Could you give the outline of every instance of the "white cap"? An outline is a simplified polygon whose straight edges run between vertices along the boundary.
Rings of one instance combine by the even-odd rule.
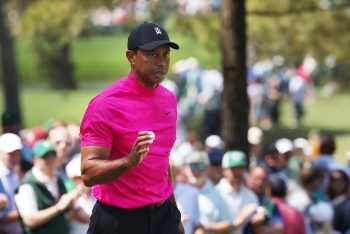
[[[65,168],[67,176],[70,178],[77,177],[81,176],[81,156],[79,153],[72,158],[66,166]]]
[[[207,137],[205,141],[205,145],[210,148],[212,148],[223,149],[224,147],[224,143],[222,139],[217,135],[211,135]]]
[[[333,216],[334,214],[332,206],[329,203],[325,202],[319,202],[311,206],[309,211],[310,213],[311,219],[316,222],[328,222],[333,220]]]
[[[263,138],[263,132],[260,128],[256,127],[250,127],[248,130],[248,142],[251,144],[255,144],[253,145],[260,144],[262,142]]]
[[[294,148],[302,149],[306,149],[308,147],[309,143],[306,139],[302,138],[296,138],[293,142]]]
[[[304,138],[297,138],[293,141],[293,145],[295,149],[299,149],[303,151],[302,152],[306,155],[310,155],[312,153],[312,149],[310,144],[309,144],[308,140],[307,140]]]
[[[285,138],[280,138],[282,139],[277,140],[275,144],[275,146],[277,150],[280,154],[283,154],[287,152],[292,150],[293,149],[293,145],[291,141],[289,139]]]
[[[18,135],[11,133],[6,133],[0,136],[0,151],[4,152],[9,153],[13,152],[17,150],[21,150],[23,147],[20,137]]]

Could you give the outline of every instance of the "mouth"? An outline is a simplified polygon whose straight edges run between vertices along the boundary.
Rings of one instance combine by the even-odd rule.
[[[163,77],[167,74],[165,72],[161,71],[157,71],[153,73],[155,74],[154,75],[157,77]]]

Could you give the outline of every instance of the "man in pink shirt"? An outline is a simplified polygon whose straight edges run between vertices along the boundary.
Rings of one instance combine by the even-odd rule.
[[[167,32],[161,27],[155,24],[145,22],[136,27],[129,35],[126,56],[131,66],[131,71],[128,76],[120,79],[104,90],[91,100],[81,123],[82,151],[81,170],[84,183],[88,186],[92,186],[92,193],[97,200],[92,214],[88,233],[149,234],[174,234],[183,233],[180,214],[175,201],[169,171],[169,156],[176,137],[176,125],[177,111],[175,95],[160,84],[164,79],[168,71],[170,56],[170,48],[179,49],[177,44],[170,41]]]

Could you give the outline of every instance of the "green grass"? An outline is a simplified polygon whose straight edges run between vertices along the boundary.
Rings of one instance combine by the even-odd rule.
[[[126,33],[120,33],[115,35],[84,37],[76,39],[72,44],[71,54],[74,67],[74,75],[78,82],[82,83],[91,82],[91,83],[104,81],[105,82],[111,82],[119,77],[125,76],[129,70],[129,64],[125,56],[127,39]],[[219,50],[207,50],[200,45],[192,38],[186,38],[180,35],[173,35],[172,40],[177,42],[180,46],[180,50],[171,50],[171,62],[169,75],[172,75],[172,65],[177,61],[191,57],[197,57],[202,61],[202,65],[213,67],[219,67],[220,59],[220,55]],[[46,81],[40,70],[36,64],[37,60],[31,46],[29,38],[17,38],[16,44],[17,58],[19,73],[23,83],[33,83]]]

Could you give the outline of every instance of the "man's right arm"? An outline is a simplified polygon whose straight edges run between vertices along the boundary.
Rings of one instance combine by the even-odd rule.
[[[95,146],[83,146],[81,149],[82,158],[81,156],[81,166],[82,178],[86,186],[92,186],[97,184],[101,184],[110,183],[129,170],[133,167],[139,165],[144,158],[147,154],[149,150],[149,145],[152,143],[151,138],[151,133],[148,131],[143,131],[138,133],[138,136],[133,145],[130,153],[126,156],[118,159],[110,160],[111,148],[107,147]]]

